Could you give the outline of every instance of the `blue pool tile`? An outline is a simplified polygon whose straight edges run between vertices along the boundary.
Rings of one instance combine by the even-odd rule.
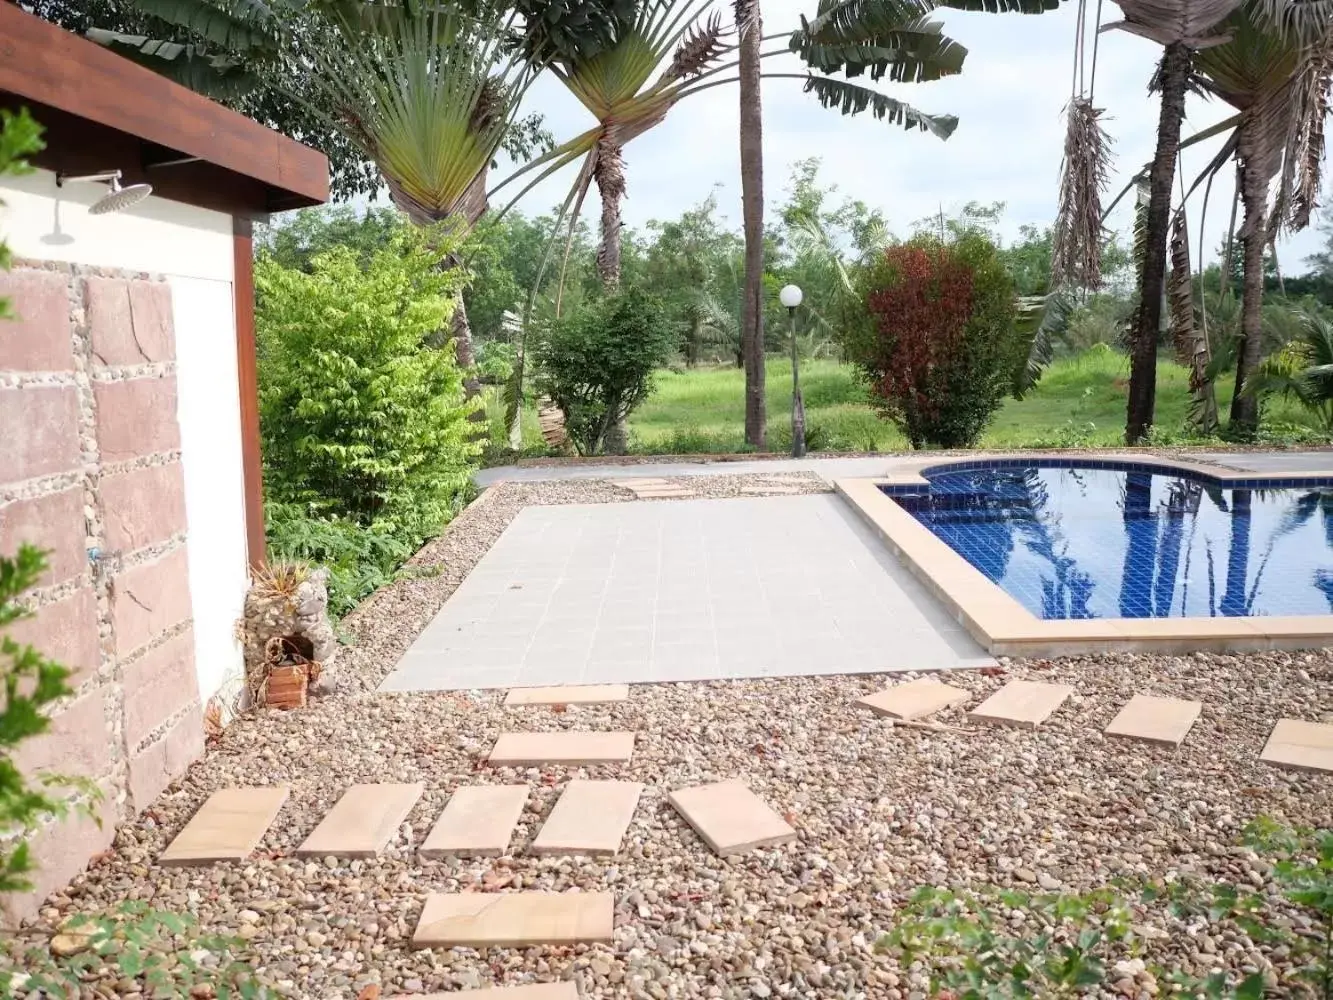
[[[1118,460],[1079,461],[1036,458],[999,460],[929,468],[921,473],[930,485],[880,487],[938,537],[1037,616],[1044,619],[1333,614],[1333,479],[1219,481],[1212,476],[1164,472],[1159,466]]]

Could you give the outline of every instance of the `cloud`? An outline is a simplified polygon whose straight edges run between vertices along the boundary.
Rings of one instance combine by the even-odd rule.
[[[780,202],[794,162],[813,156],[822,159],[821,177],[845,195],[882,209],[896,231],[942,209],[948,214],[970,201],[1006,203],[1003,236],[1013,238],[1022,224],[1049,225],[1055,212],[1063,134],[1062,110],[1070,95],[1076,4],[1039,16],[939,12],[947,33],[970,50],[961,76],[921,85],[883,84],[884,92],[929,112],[957,114],[961,125],[949,141],[889,126],[866,115],[847,119],[802,92],[799,80],[764,81],[765,198],[770,206]],[[625,147],[628,188],[623,210],[627,224],[641,229],[648,220],[675,217],[717,188],[721,214],[740,224],[738,93],[733,85],[711,89],[677,104],[664,123]],[[1161,50],[1149,41],[1114,30],[1097,39],[1096,103],[1104,109],[1116,156],[1107,201],[1152,157],[1160,105],[1146,89]],[[557,81],[548,77],[532,88],[525,109],[540,111],[558,138],[587,129],[592,118]],[[1210,258],[1223,240],[1234,187],[1229,171],[1212,185],[1202,247]],[[562,201],[575,176],[573,167],[538,186],[519,204],[527,212],[543,212]],[[764,0],[765,31],[772,33],[794,27],[811,0]],[[1187,104],[1186,137],[1227,116],[1228,107],[1192,96]],[[1278,246],[1284,270],[1296,272],[1322,239],[1309,230]],[[1220,146],[1215,139],[1182,155],[1187,185]],[[1112,228],[1127,234],[1132,222],[1132,197],[1127,197],[1110,221]],[[786,55],[765,62],[766,69],[799,73],[799,63]],[[1201,196],[1192,197],[1189,220],[1197,254]],[[594,220],[598,209],[595,187],[583,209]]]

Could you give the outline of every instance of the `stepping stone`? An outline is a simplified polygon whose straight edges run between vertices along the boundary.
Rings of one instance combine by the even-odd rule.
[[[1012,680],[969,713],[969,717],[978,721],[1034,729],[1052,715],[1074,691],[1071,686],[1019,680]]]
[[[651,488],[662,487],[671,485],[667,480],[660,478],[635,478],[635,479],[617,480],[615,484],[631,490],[638,488]]]
[[[295,852],[296,856],[336,856],[354,858],[376,857],[393,837],[424,791],[423,783],[407,784],[357,784],[350,787]]]
[[[290,790],[287,786],[225,788],[213,793],[158,859],[161,865],[203,865],[223,861],[241,861],[248,857],[255,848],[289,796]]]
[[[614,895],[606,892],[517,892],[513,893],[433,893],[428,896],[412,939],[413,947],[521,947],[586,943],[611,943],[613,935]]]
[[[742,853],[758,848],[783,844],[796,839],[796,831],[740,781],[733,780],[681,789],[670,794],[669,801],[714,852],[723,856]]]
[[[504,733],[499,737],[488,759],[491,764],[509,766],[538,766],[546,764],[587,765],[603,763],[627,763],[632,755],[635,732],[597,732],[563,731],[558,732],[526,732]]]
[[[463,786],[456,789],[419,851],[424,860],[460,855],[479,856],[496,856],[505,854],[528,796],[527,785],[484,785],[480,786]]]
[[[782,485],[741,485],[740,494],[761,496],[770,495],[789,495],[803,493],[802,487]]]
[[[855,704],[867,708],[877,714],[907,721],[918,719],[966,701],[971,697],[970,692],[940,682],[932,678],[922,678],[913,681],[897,685],[859,699]]]
[[[1158,697],[1136,694],[1105,729],[1105,735],[1124,737],[1176,747],[1183,741],[1201,714],[1202,702]]]
[[[496,1000],[579,1000],[578,990],[574,982],[564,981],[559,983],[525,985],[510,987],[494,987],[477,990],[466,990],[478,997],[484,992],[490,992]],[[438,993],[416,997],[415,1000],[457,1000],[460,991],[449,993]]]
[[[663,489],[637,490],[635,492],[637,499],[649,499],[694,497],[695,493],[689,490],[678,488],[661,488]]]
[[[1261,761],[1290,769],[1333,772],[1333,725],[1282,718],[1275,726],[1260,757]]]
[[[532,844],[534,854],[573,854],[578,855],[615,854],[631,821],[643,788],[642,783],[613,781],[572,780],[567,785]]]
[[[608,684],[604,685],[576,685],[511,689],[504,700],[504,706],[550,705],[557,704],[574,705],[608,703],[628,700],[629,688],[624,684]]]

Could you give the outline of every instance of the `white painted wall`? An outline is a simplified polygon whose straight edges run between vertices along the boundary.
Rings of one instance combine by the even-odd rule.
[[[86,208],[107,190],[102,184],[55,185],[54,173],[40,170],[21,177],[5,177],[0,183],[0,229],[15,256],[164,274],[172,287],[178,370],[178,407],[189,536],[188,543],[197,673],[202,702],[221,690],[227,696],[239,690],[244,661],[232,628],[241,614],[247,581],[243,475],[234,310],[232,218],[228,215],[151,197],[123,213],[89,216]]]

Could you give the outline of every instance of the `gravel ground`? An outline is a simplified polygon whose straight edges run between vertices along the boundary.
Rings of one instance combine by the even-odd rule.
[[[39,929],[128,898],[195,913],[205,928],[248,937],[251,963],[283,996],[340,1000],[378,983],[386,996],[569,978],[589,997],[845,997],[924,998],[919,973],[872,948],[917,886],[961,884],[1085,890],[1117,878],[1192,874],[1266,886],[1267,865],[1235,845],[1244,823],[1259,814],[1326,827],[1333,813],[1333,777],[1277,770],[1257,761],[1267,734],[1279,716],[1333,721],[1333,652],[1313,654],[1122,656],[1006,663],[1001,671],[954,672],[948,679],[982,696],[1015,676],[1068,682],[1078,693],[1039,731],[969,726],[958,712],[942,717],[968,732],[901,729],[850,704],[903,675],[780,679],[635,687],[628,703],[587,707],[504,709],[499,692],[376,695],[353,689],[294,713],[255,713],[237,720],[135,826],[119,830],[114,850],[45,907]],[[426,892],[470,889],[610,890],[618,901],[613,947],[411,951],[406,945]],[[619,500],[627,494],[602,482],[500,488],[416,560],[444,571],[394,584],[347,622],[362,642],[344,665],[372,686],[522,504]],[[161,869],[153,861],[209,793],[227,784],[291,783],[292,797],[249,863],[194,869]],[[638,780],[647,786],[619,856],[604,860],[530,857],[525,851],[566,780],[575,776]],[[289,855],[349,784],[360,781],[422,781],[428,788],[386,856],[368,861],[298,860]],[[799,830],[796,843],[727,860],[715,857],[665,802],[674,787],[730,777],[741,777]],[[459,783],[528,783],[533,790],[509,858],[418,862],[414,851]],[[625,767],[494,769],[484,762],[494,738],[505,729],[633,729],[639,733],[633,760]],[[1264,954],[1235,927],[1178,923],[1156,908],[1135,915],[1151,939],[1146,956],[1202,972],[1214,968],[1286,971],[1283,953]],[[1204,714],[1178,752],[1101,736],[1101,730],[1135,690],[1203,700]],[[714,496],[737,490],[734,478],[693,483]],[[1121,992],[1149,997],[1150,984],[1142,978]]]

